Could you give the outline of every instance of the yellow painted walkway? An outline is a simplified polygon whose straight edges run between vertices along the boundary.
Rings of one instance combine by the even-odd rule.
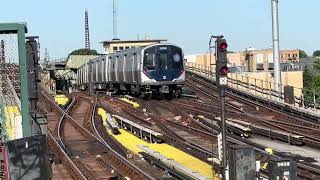
[[[180,150],[169,145],[164,143],[160,144],[152,144],[147,142],[140,139],[128,132],[122,129],[120,129],[121,134],[117,135],[113,135],[110,130],[107,132],[111,135],[124,146],[136,154],[143,151],[143,150],[136,146],[139,145],[143,145],[148,146],[152,149],[169,158],[173,159],[177,162],[181,164],[194,171],[198,172],[202,175],[208,177],[212,179],[220,179],[218,178],[213,176],[211,165],[200,160]]]
[[[8,106],[4,108],[4,110],[6,118],[6,127],[8,138],[9,140],[13,140],[15,137],[15,128],[20,126],[17,124],[15,124],[19,122],[15,122],[17,117],[21,117],[20,111],[18,106]]]
[[[68,101],[68,98],[64,95],[56,95],[55,98],[55,102],[59,105],[66,105]]]
[[[133,107],[138,108],[140,107],[140,104],[129,99],[125,97],[121,98],[118,98],[121,100],[127,103],[132,105]]]
[[[107,125],[106,118],[106,111],[104,109],[100,108],[98,108],[98,113],[101,117],[103,122],[104,127],[105,126]]]

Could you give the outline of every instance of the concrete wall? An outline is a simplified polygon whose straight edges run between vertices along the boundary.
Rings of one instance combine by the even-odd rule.
[[[276,89],[274,87],[274,80],[273,76],[272,71],[262,71],[258,72],[250,72],[234,73],[230,73],[228,74],[229,78],[245,83],[250,83],[248,84],[259,86],[257,87],[263,88],[267,91]],[[303,83],[303,71],[288,71],[284,72],[281,72],[282,80],[282,85],[281,83],[282,90],[284,86],[289,85],[294,87],[294,92],[295,96],[300,97],[302,93]],[[198,56],[197,60],[196,58],[196,63],[193,62],[191,63],[187,61],[186,65],[188,66],[207,71],[209,71],[208,56],[205,56],[201,55],[203,56]],[[229,83],[229,85],[230,85],[236,88],[242,88],[235,83],[234,85],[233,85]],[[215,67],[210,71],[215,72]]]
[[[244,73],[229,73],[229,78],[231,78],[245,83],[249,83],[253,85],[269,90],[269,89],[274,90],[274,79],[271,73],[272,72],[246,72]],[[281,86],[283,90],[283,86],[289,85],[294,87],[294,95],[298,97],[302,96],[303,80],[303,71],[291,71],[287,72],[281,72],[282,82]]]

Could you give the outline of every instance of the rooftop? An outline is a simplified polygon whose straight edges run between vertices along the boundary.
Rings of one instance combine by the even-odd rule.
[[[145,39],[143,40],[118,40],[104,41],[100,42],[103,43],[110,43],[108,44],[115,43],[113,44],[120,43],[134,43],[149,42],[160,42],[167,41],[167,39]]]

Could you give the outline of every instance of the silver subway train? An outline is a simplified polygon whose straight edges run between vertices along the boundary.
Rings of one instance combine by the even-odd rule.
[[[144,98],[149,98],[153,95],[168,97],[170,98],[179,96],[185,80],[185,68],[183,60],[183,53],[181,48],[175,45],[165,43],[167,44],[156,44],[143,47],[127,49],[119,52],[101,56],[91,60],[84,64],[78,69],[77,76],[77,85],[80,90],[95,93],[98,91],[121,92],[129,93],[135,95],[139,95]]]

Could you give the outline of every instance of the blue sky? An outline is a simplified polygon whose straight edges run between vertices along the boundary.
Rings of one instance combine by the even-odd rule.
[[[152,38],[164,38],[183,47],[186,54],[201,53],[206,52],[210,35],[215,34],[223,34],[227,38],[229,49],[235,51],[242,50],[250,46],[257,48],[269,48],[272,42],[271,25],[271,0],[173,0],[119,0],[119,38],[123,40],[132,39],[137,39],[137,34],[148,35]],[[98,42],[112,39],[112,0],[42,0],[34,0],[24,1],[13,0],[1,2],[1,15],[0,22],[27,22],[30,35],[40,35],[41,51],[42,56],[44,52],[44,48],[48,48],[51,58],[65,57],[70,52],[75,49],[84,47],[84,11],[86,7],[89,12],[91,47],[102,53],[102,45]],[[320,24],[318,24],[320,0],[310,0],[306,1],[296,0],[279,0],[280,38],[280,48],[299,48],[304,50],[311,55],[314,49],[320,49]]]

